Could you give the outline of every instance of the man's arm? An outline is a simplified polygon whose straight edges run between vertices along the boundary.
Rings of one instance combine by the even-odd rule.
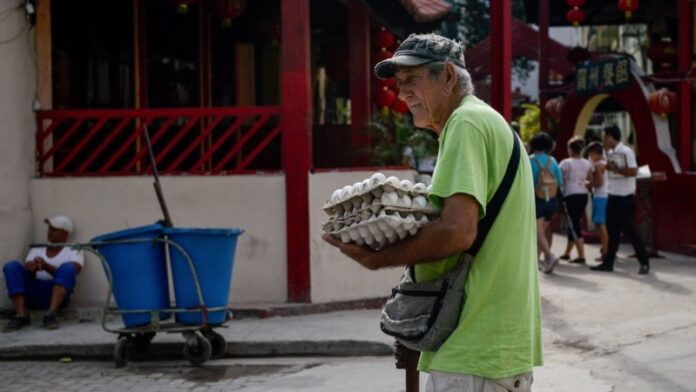
[[[637,175],[638,169],[637,167],[633,167],[619,168],[615,163],[610,161],[611,162],[607,162],[606,168],[610,171],[621,175],[627,177],[634,177]]]
[[[55,276],[56,270],[57,272],[57,267],[54,266],[46,262],[45,260],[41,259],[39,263],[39,265],[38,270],[42,270],[48,273],[52,276]],[[75,266],[76,270],[77,275],[81,272],[82,266],[77,262],[70,262]]]
[[[594,167],[593,171],[589,172],[587,181],[589,186],[594,187],[599,187],[603,185],[603,177],[606,170],[605,165],[597,163]]]
[[[386,267],[402,265],[410,265],[437,260],[469,249],[476,239],[479,208],[479,204],[474,198],[466,194],[459,193],[445,199],[441,216],[426,225],[415,235],[379,251],[375,251],[365,246],[360,246],[350,243],[346,244],[336,237],[326,234],[322,237],[330,244],[340,249],[342,253],[355,260],[366,268],[374,270]]]

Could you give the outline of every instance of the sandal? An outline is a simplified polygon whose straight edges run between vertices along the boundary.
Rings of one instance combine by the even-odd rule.
[[[558,257],[558,259],[563,260],[570,260],[570,256],[568,255],[560,255],[562,256]]]
[[[584,264],[586,261],[584,257],[578,257],[570,261],[570,263]]]

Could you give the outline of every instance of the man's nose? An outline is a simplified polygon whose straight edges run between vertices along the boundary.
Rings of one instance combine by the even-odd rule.
[[[398,98],[404,101],[406,101],[406,97],[410,95],[411,91],[409,88],[405,87],[401,86],[403,87],[397,87],[398,95],[397,93]]]

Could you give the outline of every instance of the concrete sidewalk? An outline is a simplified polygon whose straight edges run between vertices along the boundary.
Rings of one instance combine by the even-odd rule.
[[[232,357],[251,356],[313,355],[345,356],[368,355],[391,355],[393,341],[379,330],[379,310],[352,310],[290,317],[250,318],[230,321],[215,331],[224,336],[228,345],[227,355]],[[31,326],[16,332],[0,334],[0,359],[27,359],[68,357],[105,359],[112,357],[117,335],[103,330],[99,321],[91,320],[67,320],[62,322],[58,330],[46,330],[42,328],[40,318],[34,318]],[[179,333],[158,333],[154,339],[151,348],[144,358],[182,358],[183,336]],[[107,325],[113,328],[123,327],[117,319]]]
[[[561,262],[551,275],[540,274],[543,315],[544,366],[535,369],[534,390],[561,392],[595,392],[610,391],[651,392],[656,391],[695,392],[692,381],[696,379],[696,275],[696,258],[661,252],[665,258],[651,260],[652,268],[650,275],[638,275],[638,262],[627,256],[633,252],[630,246],[622,246],[613,273],[590,271],[587,265],[578,265]],[[217,329],[228,341],[227,357],[258,356],[322,355],[327,356],[391,355],[393,340],[379,331],[379,309],[367,310],[351,310],[287,317],[249,318],[227,322],[228,328]],[[40,327],[40,317],[34,317],[32,326],[17,332],[0,334],[0,359],[77,358],[112,359],[116,335],[103,331],[98,321],[64,321],[58,330],[48,331]],[[182,353],[184,340],[180,334],[157,334],[149,359],[169,358],[186,363]],[[587,245],[586,260],[592,260],[599,254],[597,245]],[[565,246],[565,238],[555,236],[554,251],[559,255]],[[302,313],[288,310],[288,314]]]

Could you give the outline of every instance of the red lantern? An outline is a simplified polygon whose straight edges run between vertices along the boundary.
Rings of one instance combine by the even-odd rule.
[[[396,41],[396,39],[392,33],[387,30],[383,27],[373,35],[373,43],[376,48],[379,49],[383,48],[388,49],[392,49]]]
[[[585,2],[585,0],[566,0],[567,3],[569,7],[580,7],[584,6]]]
[[[564,103],[563,97],[557,97],[546,101],[545,108],[548,114],[554,119],[558,120],[562,111]]]
[[[375,53],[374,57],[375,63],[391,58],[393,56],[393,52],[389,51],[384,48],[382,48],[379,52]]]
[[[408,111],[408,107],[405,101],[402,100],[397,98],[393,104],[392,106],[392,110],[397,113],[404,114]]]
[[[648,98],[649,108],[655,113],[663,117],[667,117],[668,114],[674,112],[676,109],[676,94],[670,91],[665,88],[662,88],[651,93]]]
[[[659,65],[660,68],[668,70],[677,64],[678,58],[678,49],[675,44],[668,40],[664,40],[653,43],[648,49],[647,56],[654,62]]]
[[[585,16],[586,16],[584,11],[578,7],[574,7],[566,13],[566,17],[568,21],[572,23],[574,27],[578,27],[580,23],[584,22]]]
[[[396,90],[396,82],[394,78],[386,79],[381,79],[375,78],[375,83],[376,87],[378,90],[384,88],[382,87],[386,87],[392,90]]]
[[[639,0],[619,0],[618,3],[618,8],[625,12],[625,18],[629,20],[632,16],[632,12],[635,12],[639,7]]]
[[[376,97],[376,102],[379,109],[386,107],[391,107],[397,99],[397,96],[395,92],[386,87],[381,88],[383,89],[378,90]]]

